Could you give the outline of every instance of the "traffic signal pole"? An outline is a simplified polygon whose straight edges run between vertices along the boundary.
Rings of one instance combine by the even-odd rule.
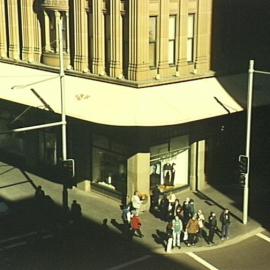
[[[262,74],[266,75],[270,75],[270,72],[257,70],[254,69],[254,60],[250,60],[249,63],[249,68],[248,87],[247,108],[247,119],[246,140],[246,152],[245,154],[247,158],[248,162],[247,166],[247,171],[245,179],[243,205],[243,224],[247,224],[248,216],[248,212],[249,192],[249,171],[250,164],[249,160],[250,154],[250,141],[252,114],[252,106],[253,86],[253,81],[254,73]]]
[[[246,149],[245,154],[249,162],[250,151],[250,142],[251,126],[252,106],[253,87],[254,67],[254,60],[250,60],[249,65],[249,69],[248,88],[247,109],[247,119],[246,140]],[[249,192],[249,163],[248,161],[247,167],[247,171],[245,179],[244,189],[243,200],[243,224],[247,224],[248,216],[248,212]]]

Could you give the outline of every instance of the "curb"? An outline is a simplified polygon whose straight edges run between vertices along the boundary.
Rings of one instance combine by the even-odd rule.
[[[167,252],[162,248],[156,248],[151,250],[153,253],[161,255],[170,255],[181,254],[189,252],[200,252],[207,251],[215,249],[223,248],[228,246],[236,244],[242,241],[259,233],[265,230],[265,228],[264,228],[260,226],[260,227],[254,229],[247,233],[222,242],[211,246],[196,247],[181,247],[181,249],[172,250],[171,252]]]

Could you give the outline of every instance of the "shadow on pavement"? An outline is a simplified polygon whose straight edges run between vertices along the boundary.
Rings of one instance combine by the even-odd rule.
[[[14,186],[9,186],[4,183],[1,190],[1,183],[6,181],[0,176],[1,201],[6,203],[10,210],[9,214],[1,219],[0,228],[0,256],[2,259],[0,263],[0,269],[36,269],[40,270],[45,269],[109,269],[116,265],[120,265],[147,254],[152,254],[150,249],[144,245],[143,239],[132,240],[123,235],[123,224],[115,220],[107,218],[106,213],[99,223],[83,216],[84,210],[79,201],[73,201],[67,211],[53,200],[50,195],[43,191],[42,185],[37,185],[26,172],[21,171],[25,181],[20,181],[24,184]],[[181,269],[192,270],[189,266],[170,260],[170,258],[162,258],[163,261],[173,269]],[[26,186],[27,185],[27,191],[32,194],[20,199],[12,200],[10,195],[20,190],[25,192]],[[119,230],[116,232],[108,225],[110,223]],[[107,209],[108,216],[111,209]],[[143,269],[150,269],[146,265]]]
[[[224,210],[225,208],[222,203],[223,202],[218,202],[218,201],[213,199],[208,196],[203,192],[201,191],[196,191],[198,192],[194,193],[195,196],[203,200],[204,200],[205,203],[211,206],[214,205],[218,206],[220,209]],[[232,212],[231,211],[231,216],[235,218],[237,220],[241,222],[241,219],[236,215]]]

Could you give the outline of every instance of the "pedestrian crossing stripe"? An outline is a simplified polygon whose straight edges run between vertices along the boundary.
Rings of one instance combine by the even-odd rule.
[[[152,256],[150,255],[145,255],[145,256],[129,261],[120,265],[115,266],[108,269],[109,270],[117,270],[125,268],[128,266],[132,265],[145,260],[149,259]]]
[[[35,232],[32,232],[28,233],[12,237],[0,240],[1,248],[0,252],[1,251],[17,248],[18,247],[27,245],[29,242],[24,239],[28,238],[28,237],[37,235],[37,233]],[[41,236],[41,239],[45,240],[53,237],[53,235],[48,233],[46,234]]]
[[[257,236],[269,242],[270,242],[270,237],[269,237],[262,233],[258,233]]]
[[[218,270],[218,268],[217,268],[211,264],[209,263],[205,260],[195,254],[191,252],[187,252],[186,254],[201,264],[210,270]]]

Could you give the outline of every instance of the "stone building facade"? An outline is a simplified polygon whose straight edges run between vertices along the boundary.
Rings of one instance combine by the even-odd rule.
[[[0,5],[1,18],[0,45],[0,57],[24,63],[49,67],[59,67],[59,58],[58,27],[60,19],[62,19],[62,26],[64,57],[66,67],[70,72],[81,73],[90,77],[103,77],[103,79],[112,79],[122,83],[139,86],[191,79],[211,75],[210,66],[212,0],[137,0],[133,1],[109,0],[89,0],[67,1],[48,0],[41,1],[35,0],[9,1],[1,0]]]
[[[241,19],[238,1],[195,0],[73,0],[0,0],[0,68],[2,73],[13,74],[12,81],[5,84],[2,74],[1,83],[3,90],[0,97],[0,126],[2,130],[7,129],[9,122],[16,123],[19,115],[20,126],[39,124],[39,120],[53,120],[56,116],[46,111],[51,107],[47,105],[46,110],[28,110],[25,106],[38,107],[35,102],[10,95],[9,91],[12,86],[21,84],[20,74],[27,74],[31,77],[54,74],[59,72],[60,51],[63,51],[65,74],[71,83],[67,85],[67,98],[71,101],[68,113],[68,156],[75,159],[77,183],[85,188],[85,181],[91,181],[93,187],[131,196],[132,192],[139,188],[142,193],[149,195],[150,187],[154,184],[160,184],[166,191],[186,187],[194,189],[201,189],[214,178],[221,178],[221,170],[225,179],[230,179],[240,145],[233,142],[229,150],[224,142],[231,142],[231,136],[238,136],[239,118],[232,113],[243,110],[241,106],[231,100],[226,92],[234,85],[238,85],[216,77],[220,73],[232,72],[235,55],[234,44],[241,44],[241,32],[236,32],[239,43],[231,42],[235,39],[229,35],[238,25],[237,18]],[[61,131],[49,128],[22,135],[4,136],[0,137],[0,149],[8,150],[6,146],[13,145],[13,150],[26,158],[32,168],[42,166],[48,173],[61,162]],[[147,102],[143,100],[137,107],[132,104],[135,90],[145,95]],[[42,100],[49,103],[48,89],[56,86],[48,86],[44,83]],[[83,89],[90,88],[85,93],[75,92],[80,85]],[[112,102],[104,107],[104,102],[109,96]],[[150,98],[155,96],[148,90],[156,91],[157,95],[151,102]],[[253,7],[249,6],[248,11],[252,14]],[[90,103],[97,96],[96,104]],[[62,35],[62,50],[59,40]],[[103,99],[97,98],[105,92]],[[125,110],[119,110],[123,103]],[[227,23],[233,18],[234,24]],[[130,115],[130,107],[135,108]],[[155,102],[160,107],[155,109]],[[111,105],[116,110],[109,110]],[[112,92],[117,90],[114,98]],[[96,111],[90,110],[95,106]]]

